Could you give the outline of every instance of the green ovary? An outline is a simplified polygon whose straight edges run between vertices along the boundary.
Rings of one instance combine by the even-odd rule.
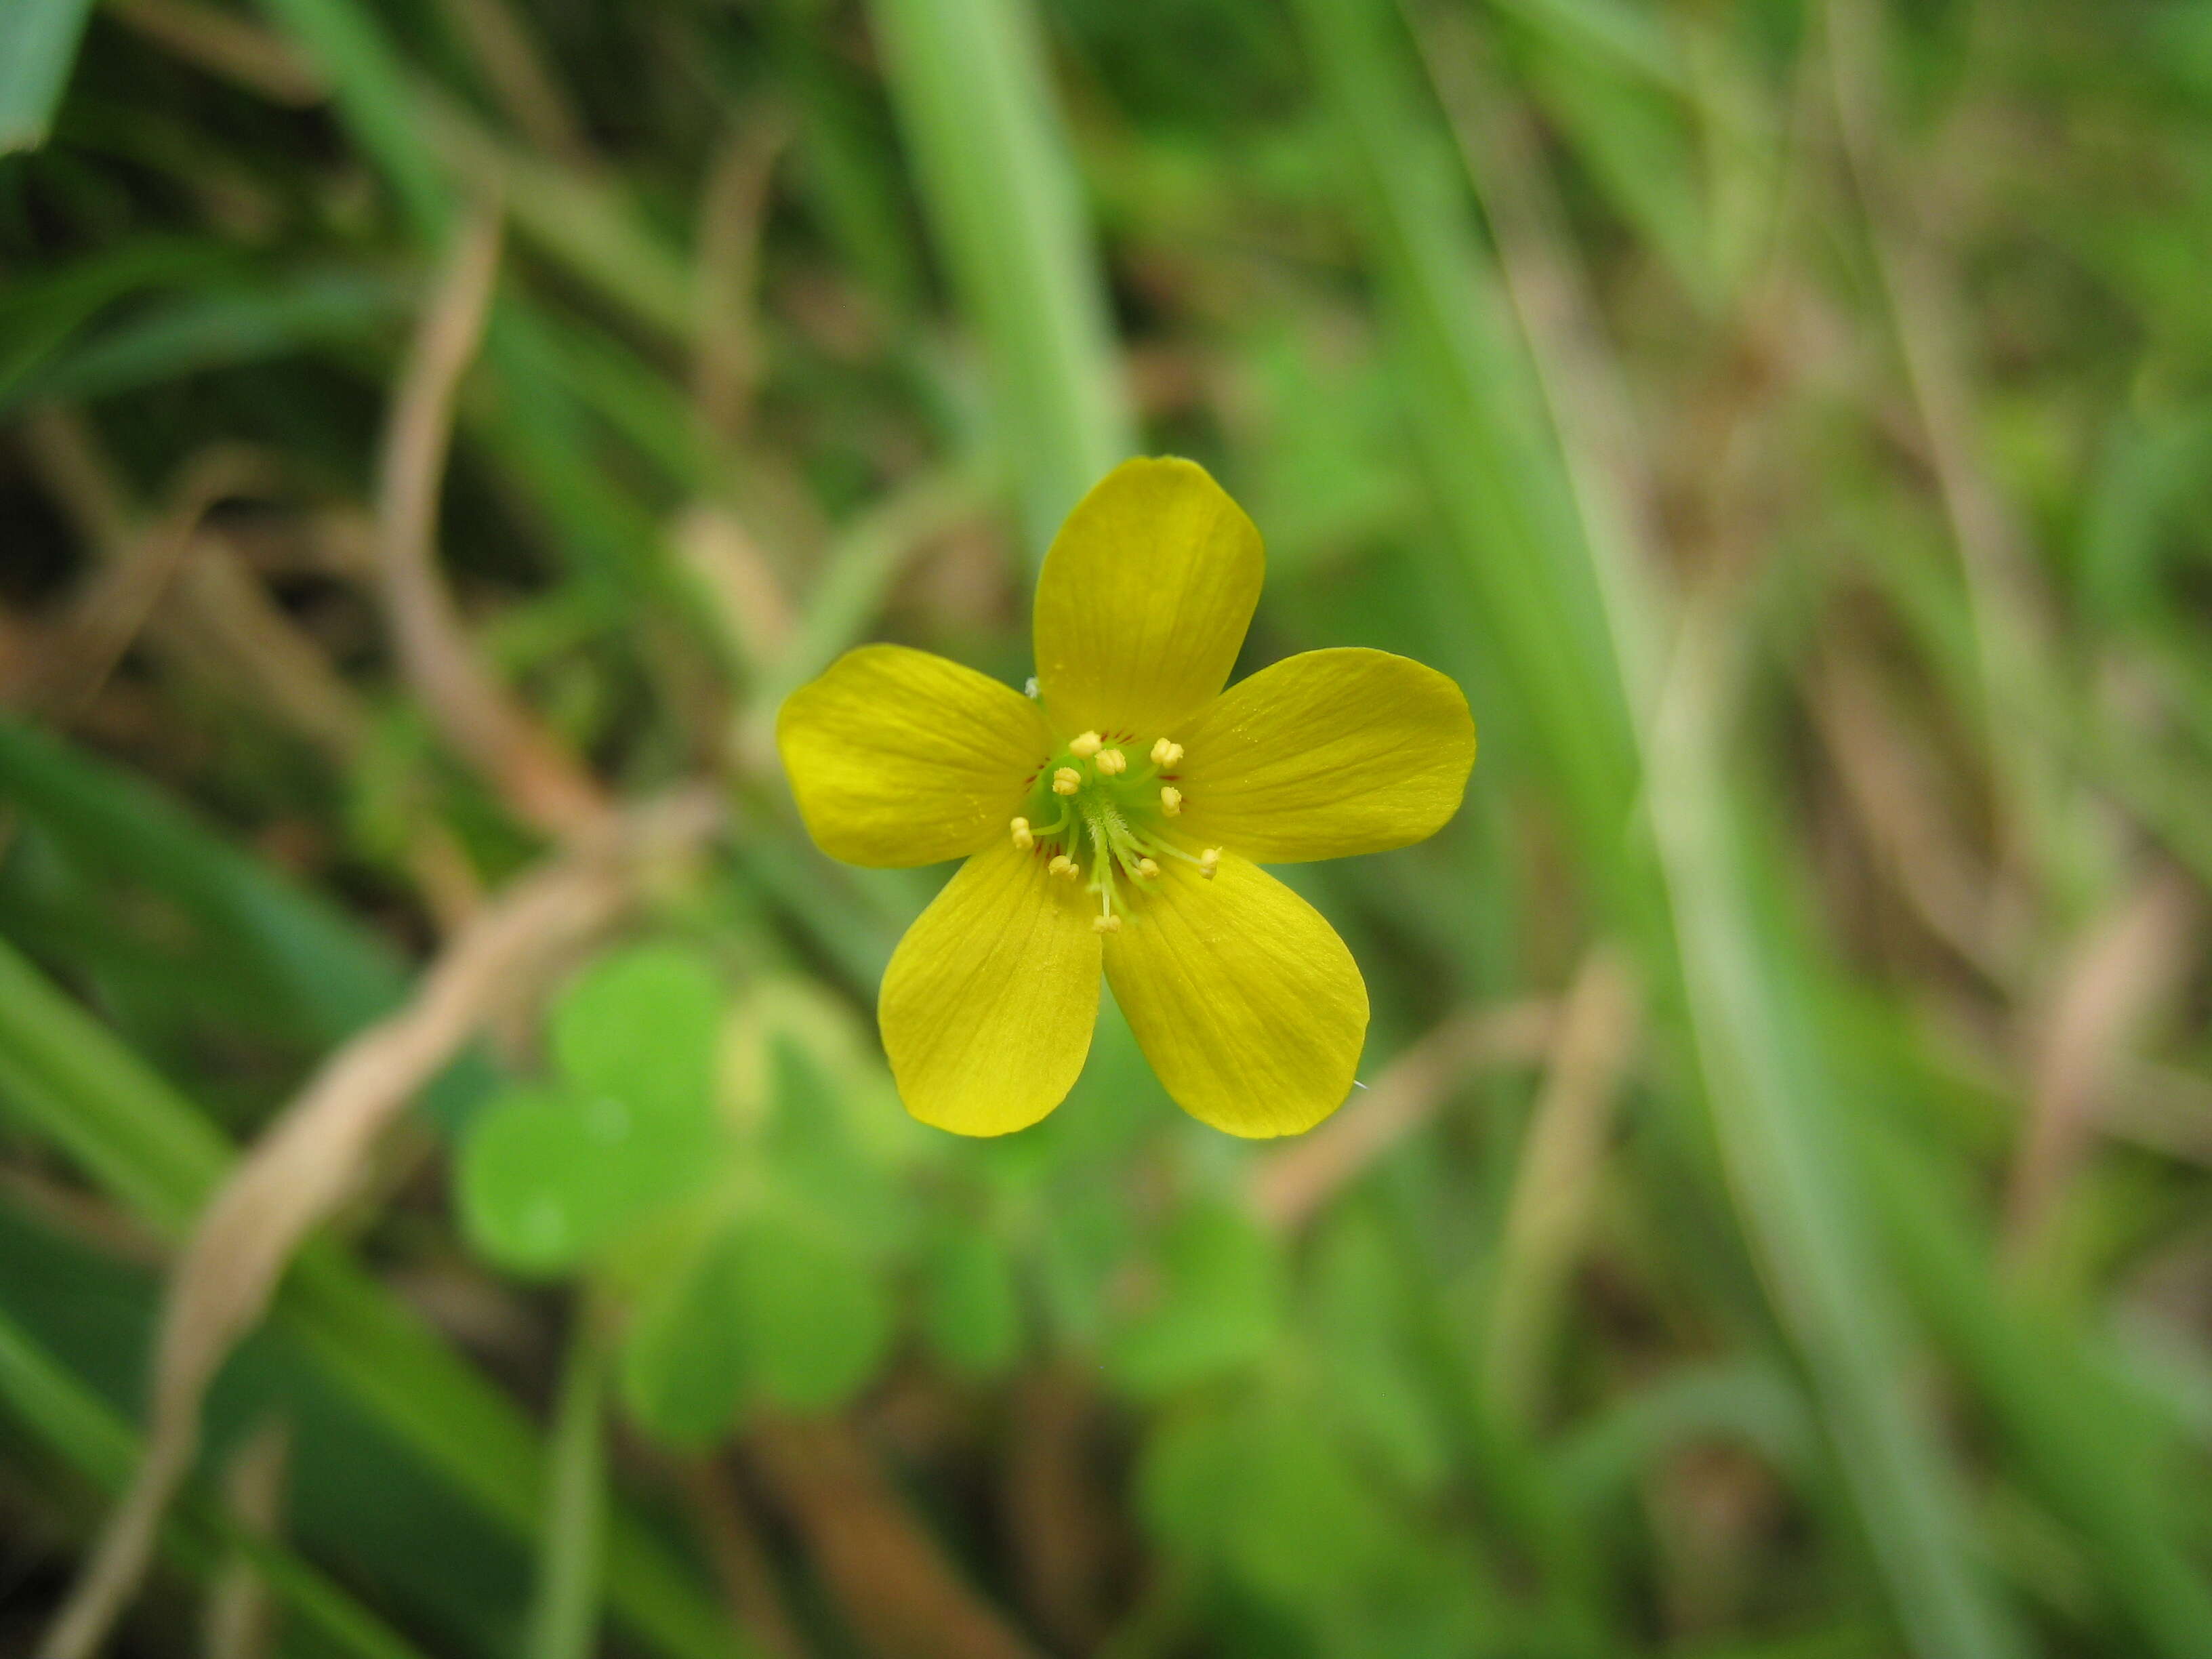
[[[1042,768],[1022,814],[1012,822],[1015,844],[1030,848],[1056,877],[1081,885],[1097,896],[1097,925],[1103,933],[1119,930],[1122,907],[1122,884],[1156,881],[1164,860],[1180,860],[1211,877],[1219,852],[1193,854],[1169,829],[1181,800],[1175,764],[1182,757],[1179,746],[1085,733],[1073,739]]]

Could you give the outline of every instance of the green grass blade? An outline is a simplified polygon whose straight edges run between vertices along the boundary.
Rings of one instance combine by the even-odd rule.
[[[885,50],[888,74],[935,239],[963,306],[980,333],[992,375],[998,444],[1018,489],[1031,560],[1039,560],[1064,514],[1098,477],[1136,450],[1138,437],[1113,350],[1107,306],[1078,177],[1046,72],[1042,31],[1025,0],[872,0],[871,13]]]
[[[1437,122],[1417,106],[1404,49],[1387,7],[1345,0],[1304,0],[1300,9],[1317,76],[1347,137],[1358,181],[1369,252],[1382,282],[1385,315],[1421,455],[1450,533],[1450,558],[1431,578],[1451,607],[1448,631],[1462,643],[1454,669],[1463,680],[1480,681],[1485,641],[1492,641],[1516,691],[1529,750],[1559,781],[1590,868],[1617,880],[1623,865],[1628,815],[1635,797],[1636,759],[1618,660],[1593,568],[1580,555],[1573,501],[1532,411],[1536,399],[1499,283],[1473,234],[1465,187]]]
[[[164,1547],[171,1557],[198,1575],[210,1572],[228,1548],[246,1554],[294,1618],[339,1652],[366,1659],[420,1659],[416,1650],[296,1553],[242,1529],[198,1493],[186,1493],[164,1529]],[[100,1487],[115,1492],[127,1481],[140,1454],[137,1435],[0,1310],[0,1403],[68,1464]]]
[[[303,1034],[322,1044],[335,1042],[397,1004],[407,981],[397,952],[325,901],[292,885],[263,863],[233,847],[167,796],[131,775],[23,724],[0,718],[0,799],[39,819],[76,853],[122,879],[153,888],[252,966],[270,995],[292,1012]]]
[[[452,215],[452,194],[422,119],[406,64],[374,15],[351,0],[262,0],[262,9],[302,46],[334,89],[338,113],[368,157],[383,172],[416,231],[435,239],[443,233]]]
[[[339,266],[303,270],[258,283],[213,288],[178,296],[115,327],[100,329],[61,347],[13,383],[0,386],[0,415],[33,404],[78,402],[131,392],[208,369],[231,368],[308,349],[365,341],[403,313],[406,290],[388,277]]]
[[[2027,1651],[1969,1552],[1970,1530],[1954,1470],[1911,1387],[1912,1342],[1841,1134],[1845,1107],[1833,1087],[1804,976],[1745,878],[1758,854],[1739,823],[1717,735],[1725,725],[1713,696],[1717,665],[1686,643],[1681,672],[1656,729],[1648,793],[1677,933],[1679,960],[1698,1063],[1737,1206],[1766,1273],[1776,1310],[1805,1360],[1846,1488],[1852,1493],[1906,1638],[1923,1659],[2012,1656]]]
[[[412,93],[458,178],[471,182],[502,203],[520,234],[638,319],[678,343],[688,343],[700,325],[700,312],[690,264],[642,222],[625,191],[603,179],[592,178],[501,143],[457,105],[418,82]]]
[[[2145,1407],[2088,1361],[2084,1334],[2027,1310],[2001,1285],[1978,1243],[1960,1193],[1948,1190],[1930,1161],[1893,1127],[1869,1119],[1861,1123],[1861,1139],[1876,1177],[1871,1185],[1893,1239],[1902,1279],[1985,1398],[2017,1452],[2019,1469],[2096,1554],[2102,1579],[2141,1633],[2148,1651],[2168,1659],[2202,1659],[2212,1651],[2212,1583],[2187,1555],[2163,1478],[2179,1449],[2148,1433]]]
[[[1695,1051],[1746,1230],[1768,1271],[1776,1307],[1807,1361],[1841,1474],[1856,1500],[1901,1625],[1924,1659],[2013,1655],[2021,1648],[1969,1554],[1954,1475],[1931,1426],[1907,1391],[1907,1332],[1880,1272],[1858,1201],[1829,1141],[1838,1115],[1784,945],[1770,932],[1749,888],[1749,850],[1738,832],[1709,661],[1648,750],[1643,785],[1657,838],[1663,884],[1656,893],[1626,843],[1620,816],[1633,792],[1644,676],[1661,653],[1651,606],[1626,604],[1625,549],[1594,540],[1498,298],[1500,280],[1469,228],[1470,208],[1433,108],[1414,87],[1407,46],[1391,7],[1372,0],[1301,0],[1312,60],[1347,134],[1392,324],[1408,343],[1409,399],[1460,548],[1462,590],[1489,615],[1528,725],[1545,740],[1595,873],[1684,988]]]
[[[576,1310],[578,1323],[561,1383],[552,1432],[547,1494],[538,1557],[538,1571],[526,1650],[528,1659],[587,1659],[596,1649],[600,1608],[606,1498],[605,1428],[608,1355],[587,1306]]]
[[[8,0],[0,8],[0,155],[36,148],[45,142],[64,92],[91,8],[89,0]]]
[[[13,273],[0,294],[0,403],[11,409],[22,401],[22,386],[69,345],[79,331],[106,308],[138,294],[191,292],[236,281],[243,270],[237,252],[210,238],[151,235],[70,258],[40,270],[27,268]]]
[[[1521,20],[1529,27],[1602,58],[1613,64],[1669,90],[1686,91],[1690,84],[1660,13],[1610,0],[1491,0],[1496,9]]]
[[[15,953],[0,943],[0,1106],[146,1220],[173,1237],[181,1235],[230,1161],[224,1139],[179,1095]],[[544,1460],[531,1430],[511,1403],[434,1338],[415,1316],[332,1247],[319,1243],[306,1250],[279,1297],[274,1317],[302,1344],[328,1376],[368,1410],[464,1497],[526,1542],[537,1536]],[[624,1512],[611,1519],[607,1575],[609,1607],[619,1619],[676,1659],[721,1659],[744,1651],[718,1611],[639,1521]]]
[[[180,1236],[229,1163],[230,1147],[218,1130],[182,1105],[171,1091],[73,1001],[58,994],[33,965],[0,940],[0,1105],[149,1224],[172,1236]]]

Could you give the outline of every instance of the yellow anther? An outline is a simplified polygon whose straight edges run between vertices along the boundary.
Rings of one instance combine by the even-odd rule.
[[[1018,816],[1012,818],[1011,827],[1012,842],[1017,848],[1023,851],[1029,851],[1034,847],[1034,838],[1029,821],[1025,817]]]
[[[1098,752],[1104,741],[1097,731],[1086,731],[1072,740],[1069,745],[1070,751],[1079,758],[1088,758]]]
[[[1199,860],[1199,872],[1202,878],[1211,880],[1217,875],[1222,848],[1211,848],[1201,850]]]
[[[1126,769],[1127,759],[1122,750],[1117,748],[1109,748],[1097,754],[1096,763],[1100,773],[1106,775],[1118,775]]]
[[[1071,796],[1078,793],[1083,784],[1081,775],[1074,768],[1063,766],[1056,769],[1054,775],[1052,787],[1054,793],[1065,796]]]
[[[1135,866],[1135,873],[1140,878],[1154,878],[1158,875],[1160,867],[1155,860],[1149,857],[1143,857],[1139,859]]]
[[[1163,769],[1175,765],[1180,762],[1184,752],[1182,746],[1164,737],[1157,739],[1150,752],[1150,758],[1155,765]]]
[[[1160,791],[1160,803],[1163,812],[1167,816],[1172,817],[1180,814],[1182,798],[1180,790],[1172,786],[1164,786]]]
[[[1079,866],[1068,856],[1063,854],[1055,855],[1048,864],[1048,873],[1051,876],[1062,878],[1073,881],[1079,875]]]
[[[1121,927],[1121,919],[1117,914],[1107,913],[1093,916],[1093,925],[1096,931],[1102,933],[1118,932]]]

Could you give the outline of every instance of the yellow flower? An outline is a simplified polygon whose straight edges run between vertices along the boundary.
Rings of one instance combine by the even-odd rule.
[[[1223,690],[1261,589],[1264,553],[1253,523],[1200,465],[1164,458],[1124,463],[1077,505],[1051,545],[1036,595],[1034,696],[928,653],[882,644],[854,650],[787,700],[778,718],[778,744],[808,830],[833,857],[878,867],[967,860],[897,946],[879,994],[881,1033],[902,1099],[916,1118],[963,1134],[994,1135],[1030,1126],[1061,1102],[1083,1066],[1095,1023],[1101,965],[1146,1055],[1173,1098],[1197,1118],[1240,1136],[1297,1133],[1328,1116],[1349,1093],[1368,1022],[1366,988],[1348,950],[1318,912],[1257,866],[1377,851],[1425,839],[1456,811],[1475,753],[1467,701],[1451,679],[1409,659],[1370,649],[1329,649],[1291,656]]]

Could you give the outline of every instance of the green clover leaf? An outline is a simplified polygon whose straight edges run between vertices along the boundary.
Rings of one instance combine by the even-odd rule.
[[[712,967],[690,951],[655,945],[608,956],[592,965],[564,995],[553,1013],[551,1047],[558,1077],[554,1084],[511,1090],[486,1107],[472,1125],[460,1154],[458,1179],[460,1207],[470,1237],[484,1255],[513,1271],[551,1276],[576,1268],[647,1213],[691,1188],[716,1165],[714,1084],[724,991]]]
[[[747,1402],[757,1400],[793,1411],[830,1411],[842,1405],[872,1377],[893,1336],[891,1310],[866,1260],[831,1233],[796,1213],[770,1209],[738,1217],[647,1296],[640,1308],[623,1354],[623,1388],[626,1406],[639,1425],[661,1440],[681,1446],[709,1443],[726,1431]]]

